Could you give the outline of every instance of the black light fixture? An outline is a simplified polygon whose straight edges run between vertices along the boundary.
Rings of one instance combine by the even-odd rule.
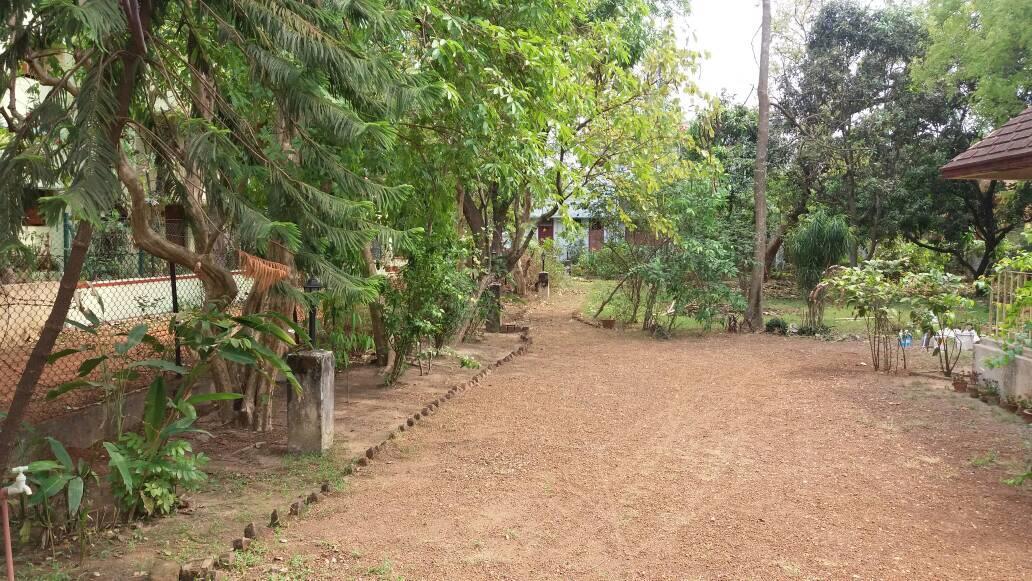
[[[310,301],[310,307],[308,321],[308,331],[313,348],[316,348],[316,327],[317,305],[315,301]],[[320,291],[323,287],[321,282],[313,273],[303,286],[305,293],[312,293]]]

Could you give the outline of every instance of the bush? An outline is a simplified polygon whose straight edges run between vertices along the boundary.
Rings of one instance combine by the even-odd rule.
[[[572,269],[574,275],[604,279],[615,279],[626,273],[627,269],[626,261],[622,261],[619,257],[628,255],[629,251],[624,241],[606,243],[600,250],[593,252],[583,252]]]
[[[156,446],[136,433],[125,433],[116,443],[104,442],[114,469],[109,475],[113,493],[121,507],[132,517],[142,512],[148,516],[169,514],[176,508],[179,488],[192,489],[205,480],[207,475],[200,469],[209,461],[203,453],[194,454],[190,443],[184,440],[166,440]]]
[[[786,335],[788,332],[788,324],[784,319],[777,317],[767,320],[765,326],[765,331],[768,333],[775,333],[781,335]]]
[[[429,357],[433,355],[432,350],[424,349],[424,343],[438,350],[457,329],[468,309],[474,307],[470,303],[474,283],[467,270],[456,267],[465,258],[460,249],[449,243],[437,243],[429,239],[426,245],[411,254],[398,283],[388,288],[385,294],[387,307],[385,321],[391,344],[397,356],[387,379],[388,384],[395,382],[404,369],[406,357],[415,351]],[[492,298],[485,292],[480,303]]]

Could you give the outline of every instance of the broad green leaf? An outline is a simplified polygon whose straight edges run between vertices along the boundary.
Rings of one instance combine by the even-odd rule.
[[[70,474],[58,473],[40,480],[40,489],[41,493],[45,498],[49,498],[59,493],[72,478]]]
[[[81,379],[63,383],[56,388],[48,391],[45,397],[49,400],[54,399],[72,390],[85,387],[91,387],[95,388],[99,387],[103,387],[103,383]]]
[[[67,501],[69,517],[74,518],[78,511],[83,497],[84,489],[84,480],[80,477],[76,476],[68,482]]]
[[[51,364],[67,356],[90,350],[92,349],[92,346],[86,346],[79,348],[68,348],[52,353],[47,359],[47,363]]]
[[[43,460],[31,462],[28,466],[27,472],[30,474],[35,474],[62,469],[62,465],[57,462],[49,460]]]
[[[84,377],[88,375],[101,364],[108,359],[108,356],[104,355],[99,356],[84,360],[80,365],[77,373],[79,377]]]
[[[219,349],[219,354],[223,359],[240,364],[252,366],[257,365],[257,360],[251,355],[243,350],[232,347],[226,346]]]
[[[128,462],[124,456],[120,453],[115,445],[105,441],[103,445],[108,452],[110,460],[109,464],[117,469],[122,479],[123,484],[126,490],[133,490],[133,480]]]
[[[179,366],[169,361],[161,359],[147,359],[145,360],[137,361],[130,365],[131,368],[140,368],[140,367],[156,369],[167,371],[183,375],[187,373],[188,371],[185,367]]]
[[[72,319],[66,319],[66,324],[70,325],[90,334],[94,335],[98,335],[98,330],[90,325],[84,324]]]
[[[144,420],[149,439],[165,421],[167,397],[164,377],[158,376],[151,382],[145,404],[144,413]]]
[[[187,399],[186,401],[192,405],[197,405],[214,401],[221,401],[241,399],[243,394],[235,393],[207,393],[194,395]]]
[[[63,466],[67,471],[71,472],[74,468],[74,464],[64,445],[59,441],[51,437],[45,437],[46,441],[48,442],[55,457]]]
[[[121,355],[125,354],[133,348],[140,344],[146,335],[149,327],[145,324],[139,324],[134,327],[127,335],[126,341],[118,344],[115,347],[116,352]]]

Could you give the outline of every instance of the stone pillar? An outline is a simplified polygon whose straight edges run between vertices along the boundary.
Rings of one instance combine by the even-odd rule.
[[[501,328],[501,313],[502,309],[501,298],[501,283],[492,283],[489,288],[493,303],[485,325],[488,332],[500,332]]]
[[[300,395],[288,383],[288,452],[293,453],[324,453],[332,447],[334,438],[334,390],[335,386],[334,357],[332,351],[320,350],[295,352],[288,356],[287,361],[301,386]]]
[[[538,281],[537,286],[539,298],[545,299],[549,299],[549,273],[545,271],[538,272]]]

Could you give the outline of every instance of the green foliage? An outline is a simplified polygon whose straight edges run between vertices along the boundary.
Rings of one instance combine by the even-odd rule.
[[[475,369],[479,369],[481,366],[480,362],[473,356],[466,355],[460,355],[460,365],[462,368]]]
[[[140,513],[149,516],[169,514],[175,509],[179,492],[183,489],[193,489],[207,478],[202,469],[207,462],[206,455],[193,453],[190,443],[183,440],[169,440],[155,447],[138,434],[126,433],[116,443],[105,442],[104,446],[110,456],[112,469],[109,479],[114,494],[121,508],[132,518]]]
[[[1032,307],[1032,279],[1028,279],[1020,288],[1015,290],[1013,299],[1004,312],[1000,327],[1002,338],[1000,345],[1003,354],[988,361],[989,367],[999,367],[1007,365],[1024,353],[1026,349],[1032,349],[1032,318],[1028,314]],[[996,268],[997,275],[1005,271],[1012,271],[1028,273],[1032,272],[1032,226],[1026,225],[1023,233],[1026,244],[1030,249],[1023,249],[1000,261]],[[995,304],[990,308],[996,308]]]
[[[457,267],[465,259],[464,251],[446,241],[427,240],[427,244],[416,249],[408,257],[408,262],[402,270],[400,280],[385,289],[386,304],[385,323],[391,345],[397,355],[387,378],[388,385],[397,380],[407,364],[406,358],[414,352],[421,365],[424,360],[428,363],[451,335],[469,308],[476,308],[469,303],[473,285],[469,272]]]
[[[785,246],[787,257],[796,266],[796,280],[799,287],[805,294],[809,294],[819,283],[825,271],[831,266],[840,262],[848,253],[851,237],[845,217],[840,215],[832,216],[820,209],[807,215],[793,233],[787,238]]]
[[[351,366],[351,355],[365,353],[374,347],[373,340],[369,333],[368,322],[362,318],[359,304],[338,297],[330,296],[322,300],[322,326],[326,336],[319,342],[328,346],[334,353],[337,368],[345,368]]]
[[[595,278],[608,279],[614,279],[625,273],[628,265],[626,257],[632,254],[632,248],[623,240],[607,241],[601,249],[595,252],[583,252],[572,269],[574,274]]]
[[[952,91],[974,90],[971,97],[980,116],[993,125],[998,125],[1020,112],[1032,102],[1032,70],[1027,66],[1020,66],[1032,49],[1032,36],[1026,24],[1032,20],[1032,5],[1023,0],[932,0],[929,4],[929,26],[931,41],[917,77],[928,85],[945,85]]]
[[[141,323],[129,330],[115,335],[124,339],[115,344],[111,353],[102,353],[83,360],[79,365],[75,379],[62,383],[47,393],[47,399],[54,399],[72,390],[81,389],[101,389],[110,408],[111,429],[117,436],[122,433],[126,389],[141,378],[146,370],[165,370],[170,364],[159,358],[165,354],[165,347],[160,341],[148,332],[148,325]],[[88,322],[84,324],[70,318],[67,323],[95,338],[109,325],[88,308],[81,307],[80,312]],[[85,344],[78,347],[68,348],[52,353],[47,360],[48,364],[52,364],[66,357],[86,353],[94,353],[97,347],[93,344]],[[104,311],[104,304],[95,293],[102,315]],[[160,359],[142,359],[149,356]]]
[[[773,333],[781,335],[787,335],[789,328],[788,323],[783,319],[779,317],[775,317],[765,321],[765,331],[768,333]]]
[[[959,314],[974,307],[974,302],[961,294],[970,288],[958,276],[937,271],[918,273],[908,273],[902,278],[901,285],[904,302],[912,307],[911,316],[920,329],[931,333],[933,337],[939,339],[937,350],[941,370],[948,378],[951,374],[960,357],[960,351],[955,345],[950,331],[959,327]]]
[[[872,363],[875,369],[889,371],[894,367],[893,356],[898,345],[897,332],[901,328],[900,315],[895,306],[902,298],[902,290],[899,283],[902,264],[897,261],[886,261],[870,260],[857,267],[844,268],[833,275],[827,282],[844,297],[846,303],[853,311],[855,318],[862,318],[865,322],[865,326]]]
[[[90,484],[99,482],[97,476],[88,463],[81,459],[75,463],[66,449],[58,440],[47,436],[46,440],[55,460],[39,460],[29,463],[26,475],[33,492],[27,499],[19,499],[23,504],[23,519],[18,533],[23,544],[31,538],[33,529],[39,529],[41,547],[53,547],[62,534],[87,536],[86,540],[80,537],[80,547],[85,548],[88,544],[89,509],[91,505]]]

